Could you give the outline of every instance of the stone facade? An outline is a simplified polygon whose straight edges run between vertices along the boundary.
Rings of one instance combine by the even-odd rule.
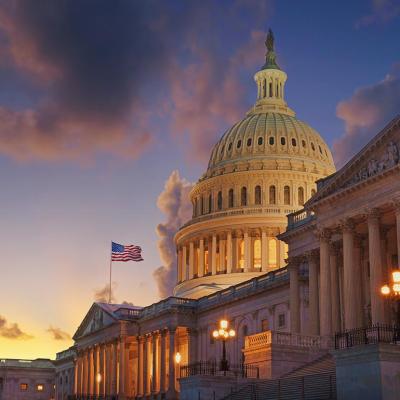
[[[0,359],[0,400],[43,400],[54,399],[55,389],[54,391],[55,373],[55,368],[51,360],[46,359],[26,360]]]

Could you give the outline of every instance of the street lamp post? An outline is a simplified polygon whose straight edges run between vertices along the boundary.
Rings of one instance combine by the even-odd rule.
[[[212,336],[213,334],[214,339],[218,339],[222,340],[223,349],[222,354],[222,358],[220,364],[220,370],[224,372],[224,375],[228,370],[229,372],[229,365],[228,361],[226,357],[226,340],[230,339],[234,337],[235,337],[236,333],[234,329],[228,329],[228,321],[224,319],[220,321],[220,325],[218,330],[214,330]]]

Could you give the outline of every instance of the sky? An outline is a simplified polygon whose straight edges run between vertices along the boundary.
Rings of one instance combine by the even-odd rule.
[[[241,119],[255,101],[256,93],[253,75],[264,64],[266,31],[273,28],[279,65],[287,72],[286,100],[297,116],[315,128],[331,147],[337,167],[342,165],[400,111],[400,6],[397,0],[310,1],[268,0],[197,1],[47,0],[1,0],[0,5],[0,238],[0,358],[18,358],[55,357],[55,353],[72,345],[72,337],[92,303],[106,298],[111,241],[127,244],[139,244],[143,250],[144,262],[113,263],[113,300],[146,306],[170,294],[175,280],[173,234],[190,215],[188,195],[193,184],[205,170],[212,146],[230,126]]]

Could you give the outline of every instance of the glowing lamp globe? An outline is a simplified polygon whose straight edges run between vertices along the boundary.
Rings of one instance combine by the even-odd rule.
[[[384,285],[383,287],[382,285],[381,292],[384,295],[389,295],[390,293],[390,289],[388,285]]]

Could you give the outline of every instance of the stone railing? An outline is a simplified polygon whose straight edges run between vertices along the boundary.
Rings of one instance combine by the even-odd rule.
[[[314,212],[303,209],[298,211],[291,213],[287,215],[288,221],[288,230],[292,229],[307,223],[315,218]]]
[[[296,209],[290,208],[286,205],[287,206],[276,206],[272,205],[269,207],[254,207],[244,206],[222,211],[212,212],[211,213],[194,217],[183,225],[181,226],[180,231],[186,227],[196,223],[218,218],[235,216],[250,215],[255,215],[259,214],[266,215],[270,214],[275,215],[279,214],[286,215],[295,212]]]
[[[333,344],[333,340],[332,337],[324,337],[316,335],[310,335],[292,334],[287,332],[273,331],[271,330],[248,336],[245,337],[245,349],[254,349],[270,344],[287,345],[291,346],[312,348],[325,349],[332,348]]]
[[[140,318],[148,318],[153,317],[164,311],[174,309],[180,309],[195,308],[198,301],[191,299],[175,297],[170,297],[155,304],[153,304],[140,310]]]

